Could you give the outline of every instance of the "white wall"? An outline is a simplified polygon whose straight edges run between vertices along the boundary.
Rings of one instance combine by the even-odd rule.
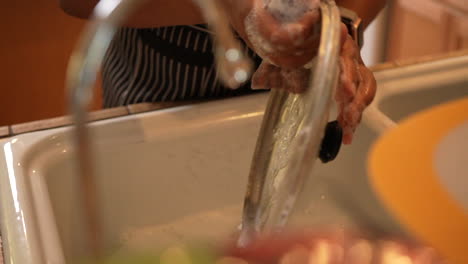
[[[383,62],[385,58],[385,46],[387,31],[388,11],[388,7],[381,12],[378,16],[368,27],[364,33],[364,44],[363,48],[361,52],[362,57],[367,66],[371,66]]]

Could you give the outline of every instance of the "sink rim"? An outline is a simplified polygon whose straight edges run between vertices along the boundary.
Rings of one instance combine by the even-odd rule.
[[[420,63],[407,65],[378,71],[374,73],[377,81],[378,90],[373,101],[366,110],[363,115],[363,122],[367,125],[380,133],[384,133],[390,129],[394,128],[397,122],[393,120],[382,111],[380,109],[382,102],[392,97],[411,92],[436,89],[442,86],[447,86],[459,83],[468,83],[468,75],[465,73],[468,72],[468,55],[464,55],[459,57],[453,57]],[[421,78],[426,75],[430,75],[432,78]]]

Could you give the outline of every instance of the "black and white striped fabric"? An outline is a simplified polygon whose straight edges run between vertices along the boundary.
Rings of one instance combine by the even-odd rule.
[[[232,90],[221,85],[218,81],[212,50],[211,32],[203,25],[194,25],[192,26],[178,26],[148,29],[123,28],[118,31],[106,54],[103,65],[103,87],[104,107],[113,107],[143,102],[155,102],[170,101],[193,100],[211,98],[219,98],[252,93],[249,82],[237,90]],[[261,60],[250,50],[246,47],[245,49],[258,66]]]

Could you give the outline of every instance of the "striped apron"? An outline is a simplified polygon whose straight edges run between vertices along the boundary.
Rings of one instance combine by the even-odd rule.
[[[158,102],[192,100],[228,97],[253,93],[248,82],[237,90],[232,90],[222,85],[218,80],[214,62],[214,56],[212,50],[211,32],[203,25],[194,25],[192,26],[174,26],[170,27],[138,29],[132,28],[121,28],[116,34],[105,56],[102,69],[103,83],[103,101],[104,107],[113,107],[144,102]],[[255,62],[257,68],[262,60],[245,46],[245,51]]]

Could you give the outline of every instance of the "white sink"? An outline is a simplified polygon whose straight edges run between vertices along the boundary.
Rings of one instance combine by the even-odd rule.
[[[378,109],[393,121],[397,122],[405,118],[414,113],[442,103],[466,96],[468,96],[468,83],[467,56],[449,59],[436,61],[429,64],[425,63],[408,66],[385,71],[377,72],[376,77],[379,83],[379,90],[373,103],[372,106]]]
[[[240,221],[240,213],[251,158],[268,94],[258,94],[244,97],[190,106],[179,107],[92,123],[93,139],[97,142],[98,188],[100,196],[100,210],[104,227],[104,238],[109,249],[154,247],[173,241],[196,237],[216,239],[234,232]],[[352,146],[344,147],[335,162],[318,166],[299,202],[297,217],[292,221],[318,227],[329,223],[354,226],[364,225],[377,231],[405,232],[391,217],[375,197],[368,183],[366,172],[366,154],[379,134],[395,124],[390,119],[398,120],[416,111],[453,98],[468,95],[468,56],[388,70],[375,73],[380,86],[377,98],[369,110]],[[74,161],[68,138],[70,127],[25,134],[0,141],[3,150],[0,154],[0,189],[1,231],[4,242],[5,263],[69,263],[85,253],[83,230],[75,198],[77,190],[73,171]],[[194,222],[198,228],[188,228]]]

